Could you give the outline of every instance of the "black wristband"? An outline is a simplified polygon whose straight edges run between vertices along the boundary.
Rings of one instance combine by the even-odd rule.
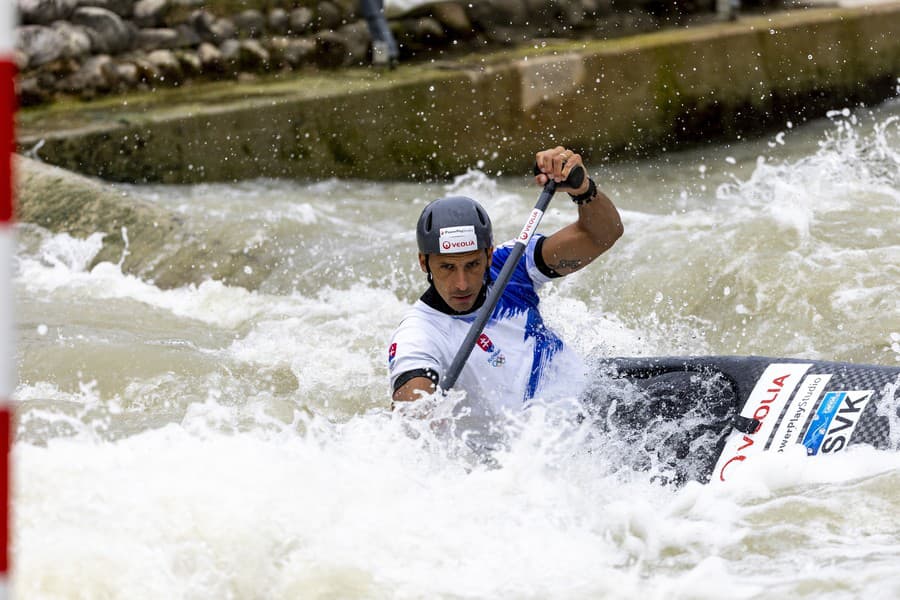
[[[569,194],[573,202],[579,205],[590,203],[597,191],[596,183],[590,178],[588,178],[588,188],[583,194],[577,195]]]

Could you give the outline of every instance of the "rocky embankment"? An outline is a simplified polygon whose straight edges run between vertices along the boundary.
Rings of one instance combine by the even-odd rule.
[[[213,279],[255,290],[271,271],[279,266],[287,258],[261,245],[248,247],[244,240],[216,237],[203,230],[195,231],[178,217],[149,202],[98,181],[41,162],[18,156],[14,164],[16,175],[16,216],[21,222],[34,224],[55,233],[65,232],[77,238],[85,238],[97,232],[104,233],[102,249],[93,260],[89,268],[103,262],[118,264],[122,271],[153,282],[161,288],[171,288]]]
[[[580,149],[587,158],[596,162],[673,147],[685,140],[742,137],[770,124],[814,118],[833,108],[875,103],[896,95],[900,53],[895,34],[900,26],[900,2],[860,7],[770,12],[699,26],[700,12],[685,27],[609,41],[589,28],[565,28],[558,19],[551,22],[578,41],[533,37],[515,49],[452,56],[451,49],[468,43],[485,46],[508,44],[538,28],[529,21],[518,27],[490,29],[491,40],[469,14],[473,7],[456,5],[469,20],[468,41],[433,43],[420,53],[404,41],[404,60],[424,63],[387,72],[368,69],[303,71],[329,65],[321,57],[328,46],[318,41],[336,31],[320,29],[295,39],[313,38],[317,57],[280,77],[252,77],[275,69],[272,55],[253,72],[240,63],[219,71],[200,71],[196,78],[227,78],[222,82],[81,102],[47,104],[20,111],[17,126],[19,148],[44,162],[20,158],[17,163],[17,217],[23,222],[79,236],[105,232],[104,247],[96,260],[120,264],[123,270],[168,288],[213,279],[254,290],[281,258],[268,244],[247,248],[239,240],[214,238],[155,206],[62,168],[110,181],[190,183],[263,177],[401,179],[442,179],[476,165],[487,173],[528,173],[537,140],[553,139]],[[64,88],[63,83],[98,61],[128,71],[159,50],[137,50],[133,44],[143,30],[189,31],[183,26],[137,28],[134,20],[119,19],[131,32],[129,49],[116,54],[96,54],[93,40],[88,55],[32,62],[32,54],[22,54],[23,81],[46,78],[46,99],[71,93],[87,96],[128,88]],[[196,53],[207,43],[221,53],[230,40],[243,48],[253,41],[263,47],[281,36],[240,37],[165,50],[175,56]],[[606,23],[647,20],[654,29],[665,21],[637,9],[606,17]],[[158,88],[188,79],[153,74],[137,79],[136,87]],[[58,19],[45,24],[25,23],[19,31],[63,30],[75,21]],[[405,21],[425,23],[436,17],[407,15],[391,20],[396,32]],[[214,14],[209,4],[184,10],[188,20]],[[231,22],[227,16],[209,16],[213,23]],[[48,75],[65,63],[67,75]],[[418,9],[435,15],[438,4]],[[130,4],[133,15],[143,0]]]
[[[354,0],[17,0],[21,25],[17,29],[18,92],[21,106],[47,103],[62,95],[87,98],[130,91],[182,85],[185,81],[249,77],[257,73],[336,68],[368,63],[372,38]],[[615,37],[680,24],[691,18],[714,16],[715,0],[672,1],[662,0],[478,0],[471,2],[449,0],[424,5],[390,18],[389,24],[400,45],[402,61],[427,59],[462,50],[484,49],[547,37]],[[745,10],[775,4],[774,0],[744,1]]]

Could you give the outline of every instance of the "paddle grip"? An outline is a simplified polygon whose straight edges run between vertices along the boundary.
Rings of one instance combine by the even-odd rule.
[[[572,170],[566,180],[557,185],[571,188],[576,190],[581,186],[584,181],[585,175],[584,167],[580,166],[577,168]],[[543,173],[538,166],[536,162],[533,167],[533,172],[535,176]]]

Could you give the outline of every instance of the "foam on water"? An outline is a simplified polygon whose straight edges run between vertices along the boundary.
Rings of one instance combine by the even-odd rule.
[[[608,258],[607,290],[599,292],[604,304],[634,328],[653,311],[666,323],[681,323],[706,334],[712,352],[770,354],[776,347],[781,355],[880,363],[893,361],[887,335],[897,327],[900,304],[895,285],[900,278],[900,232],[889,224],[900,221],[900,199],[896,148],[900,123],[895,116],[873,121],[865,116],[867,129],[854,117],[836,121],[813,153],[788,162],[773,156],[759,156],[747,177],[718,185],[713,199],[694,199],[669,214],[644,214],[638,219],[626,212],[626,235]],[[662,204],[679,202],[662,198]]]
[[[386,340],[423,281],[413,259],[414,239],[406,228],[434,192],[482,197],[502,233],[514,234],[537,194],[474,170],[438,190],[385,192],[373,184],[351,198],[337,198],[361,187],[334,181],[302,187],[274,182],[194,190],[190,200],[150,188],[189,217],[214,202],[214,217],[235,228],[254,202],[253,227],[277,222],[282,211],[312,247],[311,236],[366,240],[347,252],[380,254],[371,267],[359,257],[356,272],[336,269],[320,285],[252,292],[213,281],[166,291],[106,263],[89,268],[100,241],[24,229],[15,285],[28,321],[22,324],[19,438],[13,450],[16,469],[14,561],[16,594],[26,598],[598,598],[885,597],[900,589],[900,494],[900,454],[859,447],[810,461],[802,452],[760,457],[725,486],[665,486],[663,465],[635,471],[619,460],[637,449],[569,418],[565,404],[536,407],[506,422],[502,442],[489,457],[475,452],[454,429],[451,401],[387,410]],[[704,354],[735,351],[831,358],[876,357],[888,365],[900,359],[897,234],[896,118],[878,119],[869,133],[842,113],[817,150],[786,162],[773,155],[747,166],[747,177],[722,180],[710,167],[684,186],[657,200],[672,210],[646,211],[651,199],[620,200],[627,235],[590,270],[551,284],[541,295],[545,320],[585,355]],[[571,220],[572,207],[557,200],[545,218],[545,232]],[[773,140],[775,150],[793,144],[794,130]]]
[[[800,455],[766,466],[726,487],[691,485],[679,490],[650,483],[648,475],[619,470],[604,461],[602,444],[590,446],[582,430],[563,436],[552,414],[537,412],[517,425],[521,435],[498,457],[499,469],[465,461],[463,449],[433,433],[428,425],[374,412],[339,424],[297,414],[287,424],[258,409],[248,429],[246,413],[254,411],[208,403],[196,406],[181,424],[148,431],[111,443],[59,437],[42,446],[17,444],[14,458],[22,474],[16,501],[28,509],[17,520],[17,578],[23,598],[66,597],[80,590],[123,598],[190,597],[280,598],[333,596],[390,597],[640,597],[646,594],[694,598],[700,588],[711,597],[732,596],[736,586],[747,598],[773,586],[792,587],[808,559],[797,559],[796,549],[817,540],[844,555],[828,554],[831,575],[847,577],[848,592],[865,590],[870,582],[851,575],[868,553],[884,566],[900,557],[897,519],[883,519],[900,508],[895,492],[900,456],[860,448],[819,462]],[[900,584],[897,574],[878,568],[887,586]],[[846,554],[850,540],[861,552]],[[853,499],[865,493],[865,508]]]
[[[165,291],[136,277],[123,274],[120,266],[105,262],[98,264],[88,271],[88,266],[101,248],[103,234],[94,234],[82,241],[63,233],[45,239],[41,245],[39,257],[20,256],[18,264],[19,278],[27,284],[29,293],[45,295],[58,293],[62,296],[99,299],[128,299],[169,311],[174,315],[198,320],[211,324],[232,328],[262,312],[280,309],[278,298],[263,296],[242,288],[226,286],[216,281],[205,281],[199,285]]]

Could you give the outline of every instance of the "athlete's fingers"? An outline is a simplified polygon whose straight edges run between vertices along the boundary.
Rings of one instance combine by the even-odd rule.
[[[587,173],[583,163],[583,159],[580,154],[573,153],[571,157],[567,159],[562,174],[562,181],[567,180],[574,170],[578,168],[585,169],[585,174]],[[582,193],[586,191],[588,187],[587,177],[585,176],[582,184],[580,188],[560,187],[559,190],[575,193]]]
[[[555,178],[561,173],[557,167],[561,165],[561,161],[559,159],[559,155],[565,152],[565,148],[559,146],[536,153],[536,163],[540,171],[545,174],[550,178]]]
[[[556,182],[562,182],[565,178],[563,173],[567,163],[570,160],[573,153],[570,150],[560,147],[561,152],[559,152],[552,156],[552,163],[553,169],[552,171],[553,177]]]

